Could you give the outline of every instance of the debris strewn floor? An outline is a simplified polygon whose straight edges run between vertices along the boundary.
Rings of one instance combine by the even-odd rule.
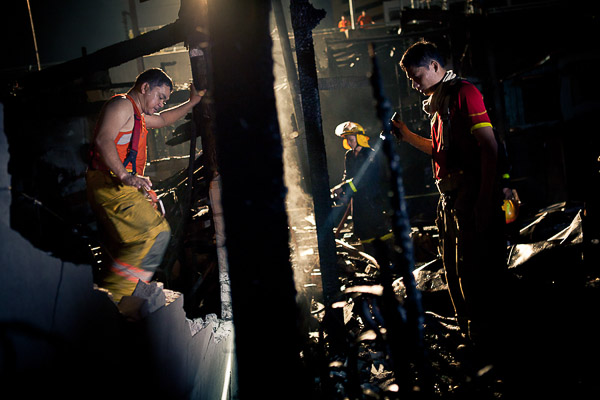
[[[348,244],[338,244],[338,255],[345,274],[342,279],[346,287],[361,286],[358,291],[348,295],[341,305],[347,343],[344,354],[326,347],[327,339],[318,331],[323,325],[324,305],[313,301],[313,340],[309,347],[314,353],[304,358],[309,362],[326,364],[326,372],[314,377],[319,398],[338,399],[356,398],[365,399],[434,398],[453,399],[497,399],[540,398],[564,395],[570,398],[599,398],[600,386],[595,378],[600,370],[597,361],[600,356],[593,327],[600,298],[600,271],[583,260],[581,209],[578,205],[557,204],[526,220],[522,219],[523,228],[509,246],[508,266],[513,279],[506,291],[506,311],[510,317],[498,342],[485,351],[469,345],[461,335],[446,292],[441,261],[436,258],[416,266],[415,275],[424,308],[424,364],[411,363],[407,371],[398,367],[398,358],[402,358],[402,351],[409,354],[411,342],[397,343],[392,341],[407,340],[407,336],[392,334],[381,329],[382,289],[377,279],[378,271],[371,262]],[[401,281],[395,280],[394,289],[400,305],[405,295]]]

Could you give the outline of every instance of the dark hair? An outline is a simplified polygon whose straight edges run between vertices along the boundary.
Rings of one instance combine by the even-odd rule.
[[[135,86],[140,85],[147,82],[152,90],[155,87],[165,85],[169,86],[170,90],[173,91],[173,83],[171,78],[162,70],[158,68],[150,68],[139,74],[135,82]]]
[[[411,45],[405,52],[400,62],[400,65],[405,72],[408,67],[423,67],[428,65],[431,61],[436,60],[442,67],[446,66],[444,60],[435,44],[427,41],[422,40]]]

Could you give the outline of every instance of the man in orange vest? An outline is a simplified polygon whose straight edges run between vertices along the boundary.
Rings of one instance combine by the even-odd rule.
[[[170,228],[168,222],[149,199],[152,186],[150,179],[144,176],[146,160],[146,141],[148,129],[159,128],[171,125],[189,113],[195,105],[199,103],[205,91],[198,93],[191,86],[189,100],[175,107],[159,112],[168,100],[173,89],[172,80],[166,73],[156,67],[142,72],[136,79],[134,86],[125,94],[114,96],[104,105],[95,128],[89,168],[86,174],[87,193],[90,204],[106,237],[107,250],[110,256],[110,263],[98,285],[112,293],[114,301],[119,302],[123,296],[131,295],[139,280],[147,282],[151,280],[156,269],[160,264],[170,239]]]

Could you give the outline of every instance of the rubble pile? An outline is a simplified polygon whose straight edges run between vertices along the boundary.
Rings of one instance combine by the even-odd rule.
[[[446,289],[441,259],[437,258],[415,265],[414,275],[423,300],[424,318],[422,365],[417,357],[410,358],[411,349],[418,348],[418,344],[406,339],[411,337],[386,331],[384,287],[380,283],[380,268],[366,255],[346,242],[338,241],[338,254],[344,298],[333,305],[342,311],[345,343],[341,352],[328,338],[324,328],[325,306],[313,299],[311,319],[314,330],[310,335],[309,354],[304,356],[307,363],[315,363],[312,370],[321,371],[315,378],[317,397],[331,399],[396,399],[419,398],[462,399],[507,399],[562,394],[575,398],[589,398],[600,393],[600,387],[593,378],[598,372],[597,359],[597,339],[591,335],[595,311],[593,304],[600,304],[600,271],[582,261],[582,209],[580,205],[561,203],[540,211],[528,219],[523,217],[518,237],[513,236],[508,244],[509,255],[507,265],[513,279],[506,291],[506,310],[510,316],[504,341],[489,353],[469,345],[459,330]],[[398,302],[397,312],[402,315],[405,290],[401,280],[396,278],[392,286]],[[398,356],[398,348],[411,360],[404,370]]]

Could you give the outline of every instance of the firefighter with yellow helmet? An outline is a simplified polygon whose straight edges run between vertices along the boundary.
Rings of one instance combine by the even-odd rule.
[[[344,158],[344,171],[341,183],[332,189],[332,196],[350,208],[355,235],[364,247],[366,252],[374,255],[374,251],[371,245],[376,239],[387,240],[392,239],[389,201],[387,188],[386,169],[381,158],[368,143],[370,139],[361,125],[352,121],[347,121],[338,125],[334,131],[337,136],[343,139],[342,145],[347,151]]]

